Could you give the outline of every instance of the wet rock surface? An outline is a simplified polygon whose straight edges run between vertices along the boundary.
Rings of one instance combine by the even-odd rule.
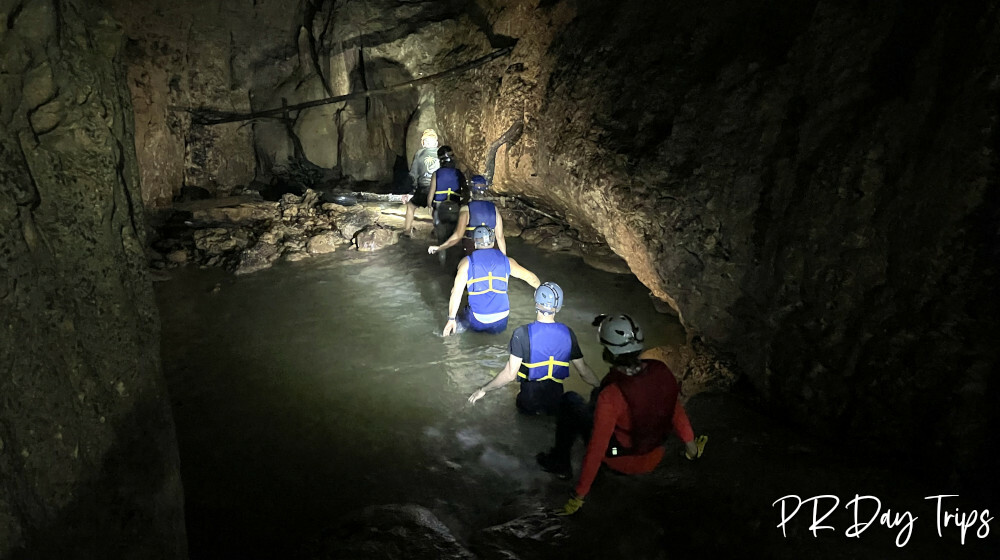
[[[399,238],[399,232],[393,229],[376,225],[372,225],[364,228],[356,233],[354,241],[358,251],[376,251],[390,245],[397,243]]]
[[[955,468],[973,479],[985,477],[997,421],[988,403],[995,400],[997,349],[985,333],[997,330],[998,302],[990,287],[998,277],[995,231],[997,144],[997,111],[998,3],[933,3],[917,13],[902,3],[847,5],[837,2],[658,4],[643,2],[553,2],[534,10],[528,2],[496,1],[486,11],[494,27],[519,38],[507,68],[484,67],[437,90],[443,133],[479,162],[493,136],[524,117],[524,135],[498,154],[495,184],[500,193],[521,195],[587,237],[603,238],[652,292],[678,313],[688,330],[734,360],[770,408],[831,437],[855,435],[868,452],[892,451],[946,472]],[[559,247],[559,238],[546,235],[547,243]]]
[[[145,225],[130,108],[122,67],[124,40],[114,22],[88,4],[32,0],[0,4],[0,263],[0,515],[0,558],[15,560],[58,558],[114,558],[179,560],[187,556],[180,468],[174,428],[159,360],[159,323],[147,268]]]

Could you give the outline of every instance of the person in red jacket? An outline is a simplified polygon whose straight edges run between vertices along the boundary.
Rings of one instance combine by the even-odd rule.
[[[564,399],[557,418],[555,446],[547,452],[540,453],[535,457],[543,469],[565,479],[571,478],[570,453],[577,436],[581,436],[588,444],[576,490],[561,512],[570,516],[581,507],[602,464],[620,473],[635,474],[652,472],[664,455],[664,442],[672,432],[685,442],[685,457],[691,461],[701,457],[708,438],[703,435],[696,439],[685,411],[678,399],[679,386],[671,370],[662,362],[655,360],[641,360],[639,356],[643,349],[643,335],[640,327],[627,315],[601,316],[594,319],[594,325],[599,327],[599,337],[604,349],[604,358],[612,367],[602,382],[595,405],[585,405],[582,399]]]

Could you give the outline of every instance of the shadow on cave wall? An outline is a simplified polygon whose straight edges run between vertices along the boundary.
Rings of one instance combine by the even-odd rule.
[[[171,497],[181,493],[178,458],[166,451],[177,446],[172,425],[168,429],[163,425],[172,423],[167,402],[157,402],[154,396],[140,401],[130,414],[122,415],[115,426],[115,444],[106,451],[103,462],[87,481],[74,488],[75,499],[48,521],[39,519],[30,522],[37,526],[27,528],[20,546],[12,551],[7,560],[82,559],[114,558],[120,560],[179,560],[188,556],[182,511],[173,512],[174,525],[164,523],[162,519],[171,517],[170,509],[179,506]],[[38,503],[37,511],[43,511],[45,506]]]

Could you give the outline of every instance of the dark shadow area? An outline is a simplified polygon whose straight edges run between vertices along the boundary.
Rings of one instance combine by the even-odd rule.
[[[176,444],[167,404],[146,398],[139,401],[135,409],[118,417],[115,427],[115,443],[106,452],[104,462],[88,477],[82,478],[74,490],[75,499],[56,513],[53,519],[35,519],[28,522],[37,525],[26,533],[22,546],[9,556],[9,560],[58,560],[112,558],[124,560],[177,560],[188,555],[179,510],[176,517],[177,526],[169,524],[171,492],[180,488],[177,458],[167,451]],[[37,514],[45,508],[34,508]]]

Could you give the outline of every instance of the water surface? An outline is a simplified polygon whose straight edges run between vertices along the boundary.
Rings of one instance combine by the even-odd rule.
[[[473,333],[441,338],[456,257],[443,267],[425,251],[426,242],[405,239],[400,244],[375,253],[339,252],[237,278],[221,270],[182,269],[157,289],[163,327],[163,363],[178,429],[192,558],[284,558],[297,544],[309,541],[344,514],[368,505],[411,502],[432,509],[458,536],[506,519],[497,518],[497,505],[527,492],[559,505],[569,486],[536,469],[533,455],[551,445],[554,426],[552,418],[520,416],[514,409],[515,383],[491,393],[476,405],[467,405],[467,396],[504,366],[513,329],[534,319],[531,287],[515,278],[510,281],[511,316],[507,332],[496,336]],[[628,312],[646,329],[647,345],[681,342],[684,332],[674,318],[653,311],[646,289],[632,276],[601,272],[570,255],[550,253],[510,240],[510,254],[544,281],[555,281],[564,288],[567,303],[556,318],[575,329],[587,362],[601,376],[606,370],[591,320],[597,313]],[[574,372],[566,388],[586,393],[589,389]]]

